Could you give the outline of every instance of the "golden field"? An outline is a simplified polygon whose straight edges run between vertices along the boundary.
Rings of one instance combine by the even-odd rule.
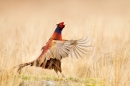
[[[130,86],[130,0],[108,0],[110,1],[104,0],[70,0],[72,1],[66,0],[67,1],[61,0],[36,0],[38,1],[32,0],[10,1],[6,1],[0,0],[0,86],[18,86],[21,81],[26,80],[34,80],[44,79],[58,81],[56,73],[52,70],[46,70],[41,68],[31,67],[24,67],[20,76],[16,71],[16,69],[12,70],[13,67],[21,63],[28,62],[33,60],[37,58],[41,52],[41,48],[48,40],[52,34],[56,27],[56,24],[62,21],[66,22],[66,26],[63,31],[62,35],[64,39],[71,39],[75,36],[77,39],[82,37],[84,35],[90,39],[91,41],[92,48],[90,52],[79,59],[75,58],[66,58],[62,60],[62,71],[65,76],[64,80],[65,79],[70,86]]]

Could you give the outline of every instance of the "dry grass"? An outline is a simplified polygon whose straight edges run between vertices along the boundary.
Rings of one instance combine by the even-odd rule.
[[[0,86],[17,86],[23,80],[36,80],[41,79],[57,81],[56,75],[54,71],[47,70],[39,68],[33,67],[29,67],[23,68],[22,75],[16,74],[16,70],[12,70],[13,67],[21,63],[27,62],[36,59],[39,54],[41,53],[40,49],[47,41],[53,32],[55,28],[55,24],[61,21],[67,22],[65,29],[63,31],[63,39],[72,39],[75,35],[78,39],[83,36],[83,34],[91,39],[93,47],[92,51],[86,55],[83,55],[83,58],[79,59],[73,58],[67,58],[62,60],[62,66],[63,72],[66,77],[65,79],[70,85],[74,86],[75,84],[85,86],[129,86],[130,84],[130,24],[130,6],[129,1],[96,1],[65,1],[58,0],[54,2],[55,1],[42,1],[17,1],[16,2],[10,1],[0,1]]]

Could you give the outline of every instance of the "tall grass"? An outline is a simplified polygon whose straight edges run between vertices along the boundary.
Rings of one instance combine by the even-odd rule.
[[[25,3],[19,3],[18,1],[16,5],[14,2],[12,4],[5,2],[1,1],[1,7],[2,5],[0,12],[3,14],[0,14],[0,86],[17,86],[23,79],[29,79],[23,75],[32,76],[37,76],[37,79],[40,79],[42,75],[51,76],[57,76],[53,70],[46,70],[41,68],[31,67],[25,67],[22,71],[23,76],[18,74],[16,71],[16,69],[12,70],[13,67],[21,63],[28,62],[33,60],[37,58],[37,57],[41,52],[41,47],[47,42],[49,38],[52,34],[56,26],[55,24],[61,21],[65,21],[66,25],[64,29],[62,34],[64,39],[72,39],[75,35],[77,39],[84,35],[91,39],[92,50],[87,54],[81,56],[84,58],[75,59],[77,58],[66,58],[62,60],[62,67],[63,73],[66,78],[72,77],[82,79],[89,79],[100,80],[104,86],[129,86],[130,84],[130,26],[130,17],[124,12],[120,14],[110,11],[106,13],[102,13],[105,9],[100,10],[99,14],[90,10],[98,10],[94,7],[90,9],[85,9],[86,5],[84,4],[79,5],[79,1],[75,2],[72,6],[66,2],[62,3],[61,2],[57,3],[44,2],[38,5],[36,3],[30,4],[29,2]],[[60,3],[64,6],[63,9],[57,6]],[[55,12],[53,14],[51,8],[55,8]],[[122,8],[121,6],[119,3],[119,7]],[[79,9],[81,10],[76,10],[76,8]],[[127,7],[129,5],[126,5],[126,9]],[[50,4],[50,6],[47,5]],[[109,3],[108,6],[109,8]],[[46,79],[48,78],[43,78]],[[90,85],[85,85],[88,86]]]

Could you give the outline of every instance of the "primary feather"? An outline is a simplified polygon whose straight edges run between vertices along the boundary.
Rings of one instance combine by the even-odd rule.
[[[68,40],[64,41],[54,40],[52,41],[52,45],[50,49],[48,49],[44,56],[41,58],[48,58],[46,59],[55,58],[61,60],[62,58],[67,57],[69,56],[67,55],[74,53],[77,58],[82,56],[79,54],[87,52],[85,49],[85,47],[90,47],[88,46],[87,45],[88,42],[85,41],[88,39],[80,39],[78,40]]]

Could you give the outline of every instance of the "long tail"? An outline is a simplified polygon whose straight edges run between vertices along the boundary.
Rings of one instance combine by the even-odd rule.
[[[21,64],[14,67],[13,69],[17,67],[18,67],[17,72],[20,73],[21,73],[21,69],[24,68],[24,67],[29,65],[32,66],[36,65],[37,67],[37,63],[35,59],[34,61]]]

